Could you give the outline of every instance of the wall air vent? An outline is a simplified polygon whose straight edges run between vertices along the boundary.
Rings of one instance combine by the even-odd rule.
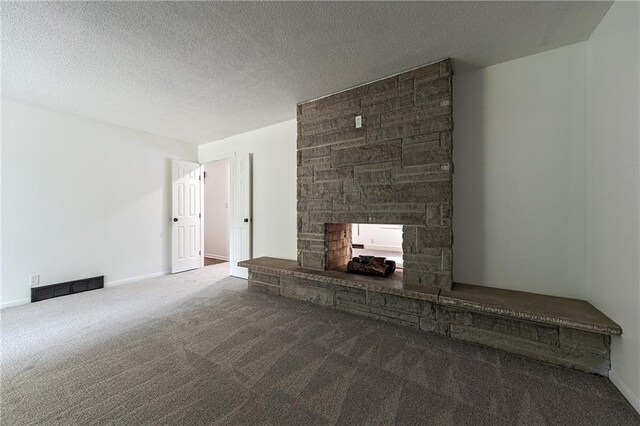
[[[31,303],[35,302],[76,293],[103,288],[104,286],[104,276],[99,276],[97,277],[89,278],[62,283],[36,287],[31,289]]]

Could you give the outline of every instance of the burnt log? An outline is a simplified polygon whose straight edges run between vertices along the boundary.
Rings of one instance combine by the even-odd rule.
[[[385,257],[363,256],[355,257],[347,263],[347,269],[349,272],[382,277],[387,277],[395,271],[396,267],[396,263],[393,261],[387,261]]]

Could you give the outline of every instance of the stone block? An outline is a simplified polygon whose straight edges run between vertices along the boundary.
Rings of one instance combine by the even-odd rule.
[[[361,199],[361,193],[359,192],[345,192],[344,195],[343,203],[340,204],[349,206],[353,205],[357,205],[360,203]]]
[[[445,271],[452,271],[453,269],[452,250],[450,249],[443,249],[442,254],[442,270]]]
[[[443,228],[418,227],[417,230],[417,245],[418,249],[422,248],[443,247],[450,247],[452,244],[452,233],[451,229],[447,227]]]
[[[441,272],[443,264],[442,255],[438,256],[432,256],[420,254],[407,253],[403,259],[405,269],[420,271],[433,272]]]
[[[397,160],[401,159],[401,140],[395,140],[384,143],[368,145],[354,147],[332,152],[331,157],[331,166],[338,167],[368,163],[385,162]]]
[[[348,128],[328,133],[324,133],[311,135],[302,135],[298,137],[297,146],[298,150],[309,148],[319,147],[361,139],[365,139],[366,134],[364,128],[357,129],[353,128]]]
[[[297,167],[297,177],[300,178],[300,177],[313,176],[314,169],[313,166],[301,166]]]
[[[367,129],[367,143],[372,143],[396,139],[400,139],[418,135],[450,130],[452,129],[452,120],[451,116],[442,116],[420,122],[415,122],[392,125],[378,129]]]
[[[321,133],[327,133],[339,130],[348,128],[353,127],[354,119],[355,114],[348,114],[350,115],[325,121],[308,123],[304,121],[302,122],[301,135],[311,135]]]
[[[397,89],[388,90],[363,96],[361,100],[361,107],[363,112],[369,112],[368,108],[382,105],[395,99],[401,99],[406,103],[413,104],[414,92],[413,82],[402,82]],[[375,113],[381,112],[378,110],[374,110]]]
[[[440,171],[440,165],[432,165],[428,166],[424,166],[404,167],[392,170],[391,183],[414,183],[440,181],[449,181],[451,178],[451,173],[444,171]],[[423,172],[419,171],[425,169],[437,169],[437,171]]]
[[[299,259],[301,267],[306,268],[318,270],[325,270],[325,252],[316,252],[300,251]]]
[[[423,271],[411,268],[405,268],[403,272],[403,283],[406,285],[412,285],[433,288],[450,289],[452,285],[452,277],[450,272],[433,272]]]
[[[333,206],[333,201],[330,199],[307,199],[303,200],[298,200],[297,203],[298,212],[319,211],[328,211],[332,210]]]
[[[391,170],[371,170],[369,171],[356,171],[354,175],[354,182],[359,185],[366,186],[364,185],[383,184],[387,184],[391,182]]]
[[[413,90],[403,93],[393,95],[397,95],[388,99],[370,99],[368,103],[362,106],[362,110],[363,114],[372,115],[381,113],[413,105],[414,97]],[[381,122],[379,115],[376,115],[377,119],[375,125],[379,126]],[[369,120],[367,120],[367,128],[371,128],[375,126],[369,125]]]
[[[610,336],[606,335],[568,328],[566,327],[560,327],[559,332],[559,344],[564,347],[601,356],[603,357],[608,356],[610,349]]]
[[[433,181],[418,184],[412,183],[395,183],[387,185],[379,185],[373,186],[366,191],[362,193],[362,200],[364,204],[375,205],[384,203],[431,202],[450,202],[452,197],[451,182],[447,181]]]
[[[403,73],[399,75],[399,81],[403,81],[411,79],[416,79],[424,81],[434,80],[440,78],[441,74],[440,63],[438,62]]]
[[[557,346],[559,339],[559,332],[558,327],[545,325],[537,323],[468,311],[450,309],[449,320],[451,324],[482,330],[493,333],[486,336],[500,335],[504,338],[510,337]]]
[[[364,95],[370,95],[378,93],[386,92],[393,89],[397,89],[399,80],[397,75],[380,80],[371,83],[364,86]]]
[[[280,294],[285,297],[286,297],[309,302],[325,306],[334,306],[335,302],[334,297],[335,291],[330,287],[323,283],[300,278],[283,276],[281,280]]]
[[[298,250],[303,251],[318,252],[322,252],[324,249],[324,241],[318,240],[298,240]]]
[[[315,148],[310,148],[302,150],[302,156],[303,164],[307,160],[320,157],[327,157],[331,155],[331,148],[328,144],[327,146],[323,146]]]
[[[331,144],[332,151],[339,151],[345,149],[361,146],[366,145],[366,139],[363,134],[362,138],[336,143]]]
[[[304,199],[326,199],[326,194],[330,193],[337,194],[342,192],[343,185],[343,181],[333,181],[329,182],[318,182],[310,184],[298,184],[298,197]]]
[[[338,299],[336,305],[336,309],[371,318],[395,323],[401,325],[417,328],[419,324],[419,316],[385,309],[380,307],[371,306]]]
[[[317,108],[313,110],[308,110],[301,119],[306,123],[316,123],[349,115],[353,116],[358,112],[360,104],[359,99],[349,99],[339,102],[337,102],[324,108]]]
[[[435,147],[441,147],[441,134],[445,132],[435,132],[431,133],[403,138],[402,141],[403,145],[409,145],[419,143],[431,143],[435,149]]]
[[[354,166],[354,172],[357,173],[365,171],[379,171],[390,170],[401,167],[401,160],[396,160],[398,161],[393,161],[373,163],[363,164]]]
[[[302,225],[302,234],[322,234],[323,236],[324,230],[324,224],[311,220],[311,214],[318,214],[318,210],[310,213],[306,220]],[[315,237],[313,238],[306,238],[309,239],[316,239]]]
[[[415,106],[410,106],[405,108],[395,110],[383,113],[380,115],[382,128],[393,125],[405,123],[419,123],[441,116],[450,116],[452,113],[452,108],[449,106],[434,108]]]
[[[389,310],[418,315],[422,313],[423,309],[422,302],[419,300],[398,296],[372,291],[367,291],[366,298],[368,306],[379,307]]]
[[[345,287],[341,287],[336,290],[335,297],[337,302],[341,300],[365,305],[367,303],[366,298],[366,290],[362,289],[351,288]]]
[[[416,80],[416,91],[415,96],[416,104],[431,102],[437,102],[451,97],[452,86],[449,75],[436,80],[428,81],[424,81]]]
[[[428,302],[424,302],[423,306],[423,310],[420,316],[419,328],[424,331],[447,335],[448,333],[448,323],[444,319],[444,315],[439,315],[440,309],[441,307],[433,303]]]
[[[446,131],[444,132],[440,132],[440,147],[444,149],[448,149],[451,150],[452,148],[452,136],[451,131]]]
[[[398,212],[368,211],[365,206],[365,209],[361,211],[336,211],[329,213],[321,212],[311,213],[311,221],[321,221],[327,223],[359,223],[382,224],[408,224],[408,225],[425,223],[425,215],[424,211],[410,212]]]
[[[440,75],[444,77],[445,76],[449,76],[453,74],[451,60],[449,59],[445,59],[439,63],[440,65]]]
[[[610,367],[609,359],[588,353],[576,351],[532,340],[467,326],[453,324],[449,325],[449,335],[455,338],[488,346],[536,359],[569,367],[596,374],[606,375]]]
[[[353,177],[353,167],[343,167],[341,168],[316,168],[314,172],[314,182],[337,181],[342,181],[349,178]]]
[[[249,271],[249,281],[258,281],[269,285],[276,286],[280,285],[280,275],[275,275],[259,272]]]
[[[431,204],[427,206],[427,226],[432,227],[451,227],[451,204],[447,203],[439,203],[437,204]]]
[[[446,163],[451,162],[452,154],[450,150],[439,147],[439,144],[434,146],[431,142],[424,142],[422,143],[416,143],[407,145],[403,145],[402,152],[402,163],[403,167],[415,166],[418,165]]]

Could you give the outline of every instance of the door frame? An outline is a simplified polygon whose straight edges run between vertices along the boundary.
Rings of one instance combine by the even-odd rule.
[[[201,215],[202,213],[201,222],[201,245],[200,249],[202,254],[200,268],[204,267],[205,250],[204,245],[204,223],[205,219],[204,188],[206,177],[204,174],[205,169],[204,168],[205,165],[213,162],[226,160],[231,161],[232,156],[222,156],[222,157],[209,160],[204,162],[200,162],[201,166],[201,172],[203,177],[201,181],[200,195]],[[231,224],[229,219],[227,225],[230,236]],[[229,174],[232,172],[229,170]],[[229,178],[230,181],[230,175]]]

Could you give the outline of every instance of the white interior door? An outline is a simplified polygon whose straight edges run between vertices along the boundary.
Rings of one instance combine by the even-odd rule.
[[[238,261],[252,259],[252,175],[251,171],[252,165],[252,154],[241,154],[235,153],[231,160],[230,181],[231,179],[230,192],[230,275],[238,277],[248,279],[248,272],[246,268],[241,268],[237,266]]]
[[[198,268],[201,266],[201,193],[201,168],[200,164],[185,161],[173,160],[172,173],[172,273]]]

